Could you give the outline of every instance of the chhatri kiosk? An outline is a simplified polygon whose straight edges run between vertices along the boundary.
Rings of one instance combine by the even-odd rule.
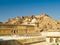
[[[46,31],[42,32],[41,31],[42,36],[45,36],[46,38],[46,43],[58,43],[60,45],[60,32],[58,31],[49,31],[45,32]]]

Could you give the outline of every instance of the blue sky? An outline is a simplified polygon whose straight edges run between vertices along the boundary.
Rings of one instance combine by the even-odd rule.
[[[8,20],[8,18],[13,18],[18,16],[22,16],[33,15],[37,15],[45,13],[55,19],[60,20],[60,0],[0,0],[0,21],[4,21],[3,22]]]

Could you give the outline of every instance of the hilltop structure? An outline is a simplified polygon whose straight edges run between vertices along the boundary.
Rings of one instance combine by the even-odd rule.
[[[55,32],[55,31],[59,32],[60,30],[60,22],[56,20],[55,20],[46,14],[40,14],[42,15],[33,16],[35,15],[29,16],[25,16],[19,17],[8,19],[8,21],[4,23],[5,22],[0,22],[0,35],[4,35],[7,34],[5,35],[10,34],[8,35],[13,34],[40,34],[40,32],[47,31],[48,32],[52,32],[50,31]],[[8,34],[8,32],[9,32],[9,33]]]

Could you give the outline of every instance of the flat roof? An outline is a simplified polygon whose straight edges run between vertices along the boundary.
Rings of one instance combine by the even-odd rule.
[[[44,36],[54,36],[52,37],[56,36],[60,36],[60,32],[42,32],[41,34]]]
[[[24,26],[36,26],[32,24],[0,24],[0,26],[21,26],[19,25]]]
[[[47,38],[60,38],[60,36],[47,36]]]

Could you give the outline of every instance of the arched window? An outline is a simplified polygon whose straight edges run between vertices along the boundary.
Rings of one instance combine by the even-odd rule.
[[[18,30],[13,30],[12,32],[15,34],[19,33],[18,32]]]

